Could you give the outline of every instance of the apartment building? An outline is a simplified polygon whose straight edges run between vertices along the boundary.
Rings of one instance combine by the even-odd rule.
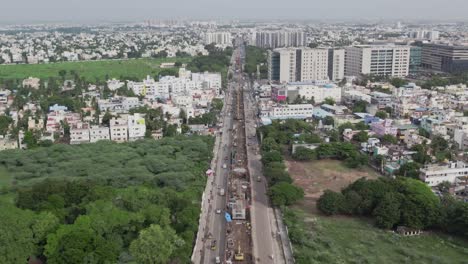
[[[287,96],[290,100],[294,100],[295,98],[299,97],[306,100],[311,100],[313,99],[315,103],[321,103],[327,98],[332,98],[336,102],[341,102],[342,92],[342,88],[330,83],[323,84],[319,84],[316,82],[292,82],[285,85]],[[281,92],[281,90],[278,91]]]
[[[213,44],[228,45],[232,45],[232,37],[230,32],[208,32],[203,34],[204,43],[206,44],[210,44],[215,43]]]
[[[117,118],[115,117],[110,120],[110,138],[112,141],[119,142],[124,142],[128,141],[128,129],[127,120],[123,118]]]
[[[146,128],[144,116],[142,114],[136,113],[128,116],[127,125],[128,123],[128,137],[129,141],[133,141],[141,139],[145,138],[144,137],[146,132]]]
[[[423,44],[421,53],[422,59],[422,67],[427,70],[431,70],[437,72],[458,73],[463,72],[468,70],[468,45],[442,44]]]
[[[294,82],[298,81],[300,82],[320,80],[328,80],[328,49],[294,48],[282,48],[281,49],[277,49],[268,52],[268,78],[273,81],[286,82]]]
[[[409,73],[409,67],[410,47],[408,46],[394,45],[357,45],[359,46],[345,47],[345,76],[358,76],[362,74],[368,74],[384,76],[401,77],[406,77]]]
[[[343,49],[329,49],[328,52],[328,78],[333,81],[337,82],[341,81],[344,77],[345,76],[344,72],[345,58],[345,50]]]
[[[455,162],[451,162],[448,164],[441,165],[435,164],[427,165],[420,169],[420,179],[431,187],[437,186],[439,184],[446,181],[452,184],[456,183],[460,178],[464,178],[468,177],[468,165],[461,161],[457,161]]]
[[[78,122],[78,123],[70,127],[70,144],[76,144],[89,143],[90,141],[90,136],[89,125],[88,123]]]
[[[270,118],[273,119],[287,119],[294,118],[298,119],[311,118],[313,113],[313,105],[311,104],[294,104],[290,105],[280,105],[272,107],[272,109],[270,113]]]
[[[253,33],[254,35],[253,39],[255,39],[254,43],[257,47],[268,48],[293,47],[300,47],[305,46],[306,42],[306,37],[304,32],[298,31],[262,31],[260,32]]]
[[[89,130],[90,138],[90,142],[93,143],[103,140],[110,140],[110,131],[109,127],[97,126],[96,124],[95,126],[91,126]]]

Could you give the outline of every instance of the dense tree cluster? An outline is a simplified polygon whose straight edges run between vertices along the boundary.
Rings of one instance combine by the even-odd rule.
[[[259,66],[260,76],[261,79],[266,79],[267,77],[268,72],[267,63],[267,54],[266,50],[258,47],[252,46],[247,46],[246,49],[246,62],[244,67],[244,71],[250,75],[253,75],[257,73],[257,66]]]
[[[438,228],[461,235],[468,236],[468,204],[459,201],[455,201],[452,197],[447,196],[440,200],[425,183],[414,179],[401,177],[396,179],[388,179],[368,180],[363,178],[358,180],[344,189],[339,193],[328,190],[320,197],[317,204],[317,208],[327,215],[342,214],[369,216],[373,217],[377,226],[387,229],[393,228],[397,226],[404,226],[421,229],[432,228]]]
[[[15,197],[14,203],[1,203],[0,226],[0,263],[23,263],[30,257],[37,257],[51,263],[188,263],[197,227],[199,212],[199,201],[205,180],[204,173],[208,167],[213,143],[209,137],[188,137],[165,138],[158,141],[143,141],[121,144],[106,142],[78,146],[60,145],[24,151],[5,151],[0,153],[1,164],[16,181],[10,191]]]

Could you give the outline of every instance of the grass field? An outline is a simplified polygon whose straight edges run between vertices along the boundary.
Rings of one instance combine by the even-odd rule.
[[[325,217],[303,212],[301,209],[287,209],[285,213],[285,221],[288,225],[291,240],[293,244],[297,264],[314,263],[395,263],[421,264],[426,263],[455,264],[468,263],[468,241],[446,235],[433,233],[424,233],[420,236],[410,237],[404,237],[391,232],[376,228],[366,220],[346,217]]]
[[[119,60],[86,61],[68,62],[64,62],[45,64],[29,64],[7,65],[0,65],[0,78],[9,79],[23,79],[31,76],[43,79],[51,77],[58,77],[60,69],[69,72],[74,71],[80,76],[84,77],[89,81],[104,80],[107,74],[111,78],[129,77],[143,79],[148,75],[153,76],[157,75],[161,68],[159,67],[162,62],[172,62],[179,61],[183,63],[189,62],[191,58],[161,58],[155,59],[149,58],[141,59]]]
[[[11,186],[11,182],[12,178],[11,177],[3,166],[0,166],[0,189],[6,186],[6,187],[10,187]]]
[[[396,263],[421,264],[426,263],[455,264],[468,263],[468,241],[442,234],[434,233],[424,233],[420,236],[414,237],[405,237],[374,227],[371,219],[362,219],[339,216],[335,217],[324,217],[316,210],[316,202],[325,189],[330,189],[336,191],[340,190],[361,177],[365,177],[373,179],[380,176],[370,168],[352,169],[346,167],[341,161],[333,160],[323,160],[304,162],[286,160],[288,170],[296,185],[302,187],[305,191],[305,199],[297,205],[284,209],[285,221],[289,230],[289,234],[293,247],[297,264],[322,263]]]
[[[340,191],[340,190],[361,177],[365,177],[370,179],[374,179],[378,177],[378,173],[367,167],[359,169],[351,169],[345,166],[342,161],[334,160],[320,160],[304,162],[299,162],[291,160],[287,160],[286,162],[288,170],[296,185],[302,187],[305,192],[305,198],[299,204],[300,207],[307,211],[316,212],[316,200],[320,197],[324,190],[329,189],[336,191]]]

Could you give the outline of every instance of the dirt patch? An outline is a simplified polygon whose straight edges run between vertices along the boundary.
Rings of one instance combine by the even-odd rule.
[[[369,168],[352,169],[345,167],[341,161],[335,160],[323,160],[304,162],[300,162],[292,160],[286,160],[286,165],[291,176],[294,180],[294,184],[304,189],[305,194],[305,198],[300,204],[301,207],[310,212],[316,213],[316,201],[327,188],[334,191],[339,191],[353,182],[360,178],[365,177],[370,179],[374,179],[378,177],[378,173]]]

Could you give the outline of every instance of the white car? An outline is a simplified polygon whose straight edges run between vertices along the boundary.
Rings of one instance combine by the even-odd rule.
[[[217,209],[215,212],[217,213],[215,214],[221,214],[221,209]]]
[[[220,262],[221,264],[220,257],[219,256],[215,258],[215,263],[219,264]]]

